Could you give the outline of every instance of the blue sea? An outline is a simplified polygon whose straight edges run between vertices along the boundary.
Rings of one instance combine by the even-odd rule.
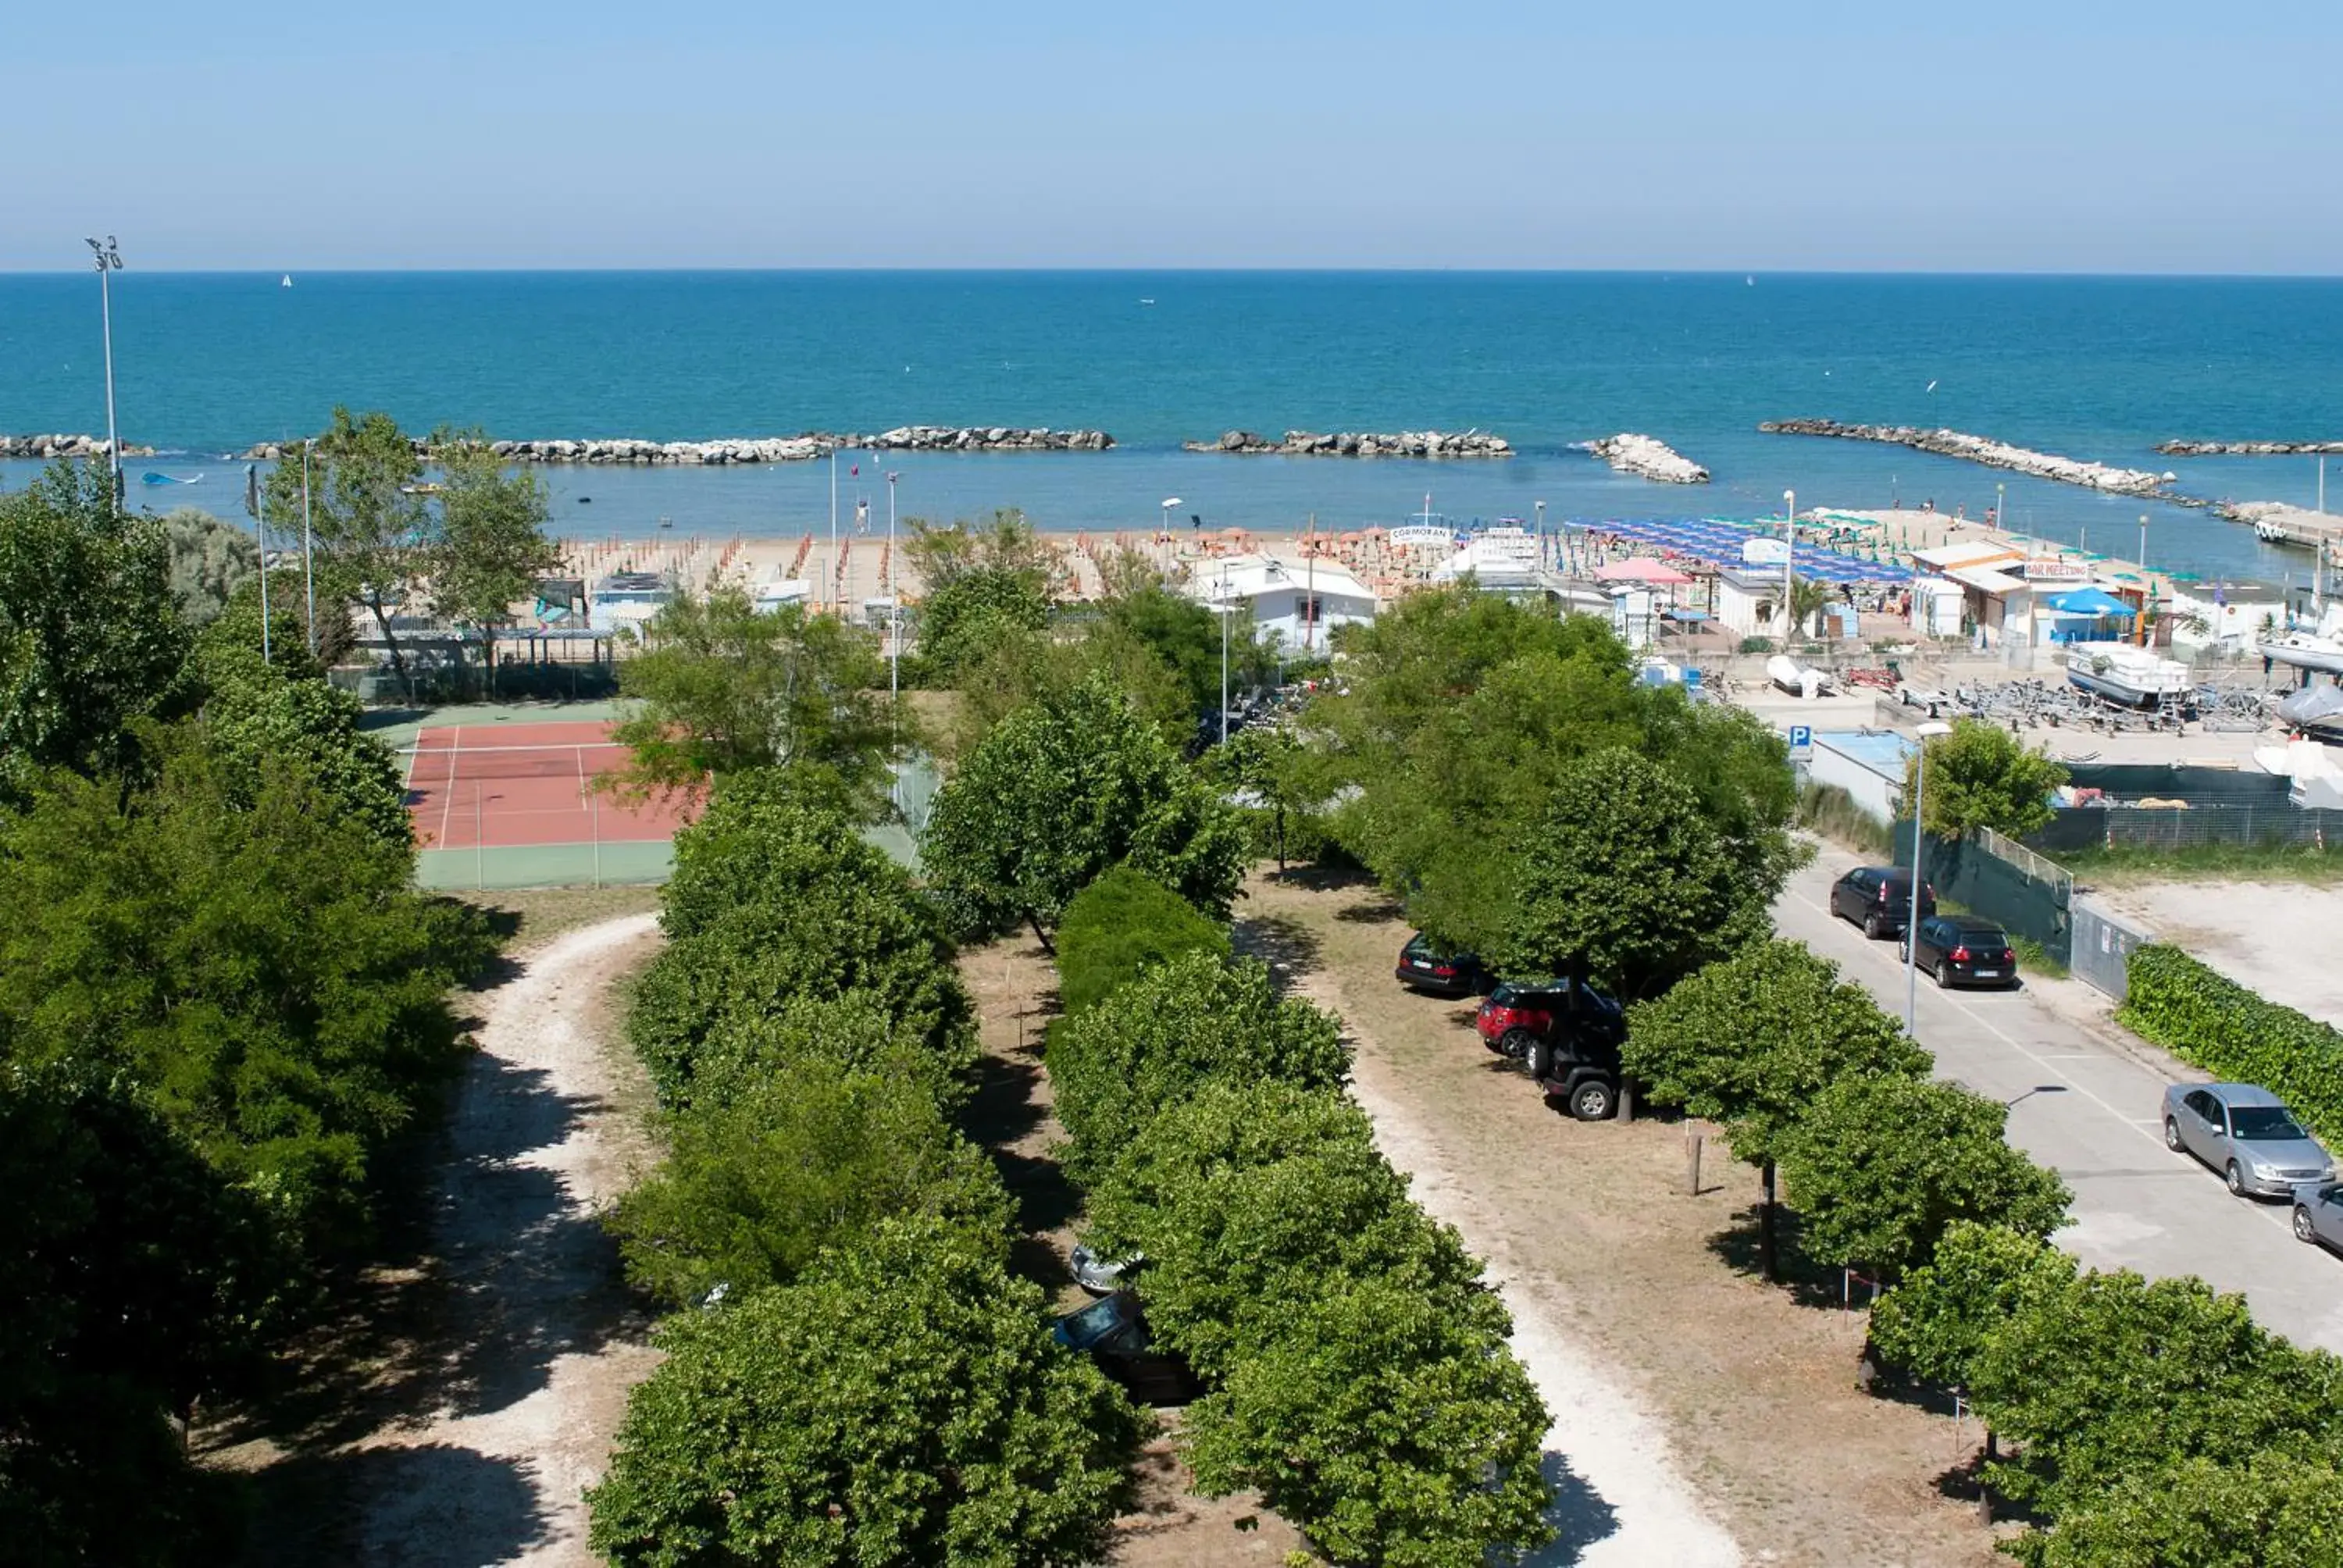
[[[1049,528],[1151,529],[1167,497],[1210,527],[1364,526],[1430,508],[1459,521],[1545,513],[1549,523],[1632,517],[1777,515],[1786,487],[1807,508],[1920,503],[1980,517],[2006,484],[2011,524],[2040,536],[2133,553],[2145,509],[2150,561],[2213,576],[2301,580],[2308,561],[2197,510],[2105,496],[1897,448],[1758,434],[1760,420],[1797,416],[1953,427],[2068,456],[2175,472],[2192,496],[2313,503],[2314,459],[2165,460],[2150,449],[2162,437],[2308,439],[2343,437],[2343,280],[1433,273],[408,273],[198,276],[130,272],[113,278],[118,401],[123,437],[169,455],[136,465],[202,481],[132,489],[145,500],[236,513],[237,477],[223,453],[320,427],[334,404],[388,410],[411,428],[475,425],[497,436],[685,438],[936,424],[1102,427],[1120,443],[1107,455],[892,456],[840,471],[846,517],[862,497],[884,526],[883,467],[897,471],[902,513],[941,518],[1020,505]],[[825,465],[750,469],[545,469],[563,534],[792,534],[828,527],[830,477]],[[96,276],[0,276],[0,431],[102,431],[106,426]],[[1184,454],[1182,440],[1289,429],[1482,428],[1507,436],[1523,455],[1503,463],[1250,458]],[[1619,477],[1570,444],[1627,429],[1653,434],[1713,470],[1715,484],[1691,490]],[[29,467],[0,464],[0,485],[21,486]]]

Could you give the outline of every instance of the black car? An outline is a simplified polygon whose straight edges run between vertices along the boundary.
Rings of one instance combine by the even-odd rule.
[[[1583,982],[1558,980],[1535,986],[1508,982],[1497,986],[1476,1014],[1475,1026],[1489,1049],[1517,1059],[1551,1101],[1558,1101],[1579,1120],[1604,1121],[1615,1112],[1620,1078],[1620,1048],[1625,1034],[1624,1010],[1615,1000]]]
[[[2019,983],[2014,950],[2004,930],[1992,922],[1962,917],[1935,916],[1922,920],[1911,950],[1916,965],[1932,975],[1940,988],[1955,985],[1994,985],[2014,988]]]
[[[1831,888],[1831,912],[1861,927],[1869,939],[1902,936],[1911,915],[1911,872],[1896,867],[1860,867],[1845,874]],[[1936,900],[1932,889],[1924,880],[1920,890],[1920,916],[1924,920],[1936,912]]]
[[[1202,1391],[1199,1381],[1183,1357],[1155,1346],[1138,1295],[1130,1290],[1120,1290],[1056,1319],[1051,1336],[1061,1347],[1092,1357],[1102,1372],[1135,1397],[1153,1406],[1187,1405]]]
[[[1481,960],[1470,954],[1447,952],[1422,931],[1417,932],[1403,946],[1395,966],[1394,976],[1404,987],[1432,994],[1452,998],[1482,994],[1490,989],[1494,980]]]

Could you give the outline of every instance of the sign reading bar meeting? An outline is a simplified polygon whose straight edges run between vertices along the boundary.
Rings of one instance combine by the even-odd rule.
[[[2083,583],[2090,580],[2092,574],[2090,563],[2085,560],[2061,558],[2030,558],[2022,564],[2023,576],[2030,583]]]

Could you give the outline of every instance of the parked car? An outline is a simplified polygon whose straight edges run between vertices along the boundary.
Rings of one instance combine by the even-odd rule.
[[[1083,1242],[1071,1246],[1070,1257],[1071,1271],[1077,1283],[1095,1297],[1111,1295],[1124,1288],[1144,1261],[1142,1253],[1125,1259],[1112,1260],[1101,1257]]]
[[[1992,922],[1965,917],[1934,916],[1922,919],[1916,938],[1906,940],[1917,967],[1932,975],[1940,989],[1958,984],[2016,987],[2019,982],[2015,952],[2004,930]]]
[[[1488,990],[1495,979],[1475,955],[1446,951],[1422,931],[1416,931],[1400,950],[1394,972],[1396,980],[1412,990],[1451,998],[1481,994]]]
[[[1911,914],[1911,872],[1904,868],[1871,866],[1856,868],[1835,881],[1830,894],[1832,914],[1860,926],[1868,939],[1900,937],[1906,930]],[[1923,880],[1920,890],[1920,915],[1923,920],[1936,912],[1936,898],[1931,886]]]
[[[1489,1049],[1520,1060],[1532,1080],[1581,1121],[1607,1120],[1616,1110],[1619,1082],[1619,1048],[1625,1036],[1624,1010],[1617,1000],[1583,982],[1557,980],[1541,984],[1500,983],[1482,1004],[1474,1026]]]
[[[2328,1182],[2315,1187],[2298,1189],[2292,1218],[2294,1234],[2304,1242],[2323,1243],[2331,1248],[2343,1248],[2343,1183]]]
[[[2337,1173],[2332,1157],[2297,1122],[2279,1098],[2261,1087],[2237,1083],[2167,1086],[2163,1098],[2164,1138],[2168,1150],[2191,1154],[2222,1174],[2232,1194],[2294,1198],[2299,1187],[2331,1181]],[[2300,1235],[2302,1221],[2298,1212],[2297,1231]],[[2317,1221],[2318,1205],[2314,1202],[2312,1219]]]
[[[1191,1402],[1202,1388],[1183,1356],[1154,1347],[1139,1296],[1123,1289],[1057,1318],[1051,1338],[1063,1348],[1091,1356],[1108,1377],[1150,1405],[1180,1405]]]

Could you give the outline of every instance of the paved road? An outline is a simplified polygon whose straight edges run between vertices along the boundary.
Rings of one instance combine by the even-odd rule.
[[[2288,1208],[2231,1198],[2217,1175],[2192,1159],[2166,1151],[2161,1141],[2160,1096],[2168,1078],[2024,992],[1937,990],[1924,975],[1918,983],[1917,1037],[1936,1054],[1939,1074],[2012,1104],[2008,1130],[2012,1142],[2060,1172],[2074,1192],[2073,1222],[2054,1239],[2087,1264],[2105,1269],[2128,1267],[2152,1277],[2194,1273],[2223,1291],[2243,1291],[2259,1322],[2299,1342],[2343,1352],[2343,1259],[2292,1239]],[[1779,930],[1833,960],[1900,1018],[1905,981],[1896,942],[1866,940],[1858,929],[1828,915],[1828,885],[1857,859],[1827,848],[1791,884],[1775,908]]]

